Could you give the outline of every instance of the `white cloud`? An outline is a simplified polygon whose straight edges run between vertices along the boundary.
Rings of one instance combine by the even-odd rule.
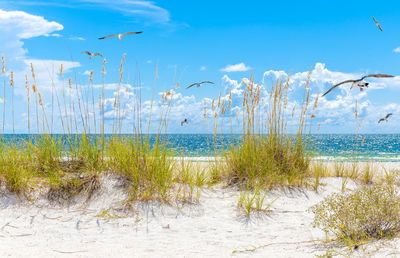
[[[68,39],[73,40],[85,41],[86,39],[82,37],[77,36],[73,36]]]
[[[55,21],[48,21],[42,17],[33,15],[20,11],[5,11],[0,9],[0,48],[1,54],[4,54],[9,67],[14,65],[16,67],[23,64],[22,60],[27,52],[27,50],[23,48],[23,44],[22,40],[34,37],[50,35],[52,32],[62,30],[63,26]]]
[[[220,70],[220,71],[225,72],[242,72],[247,71],[251,69],[251,67],[247,66],[242,62],[234,65],[228,65]]]
[[[207,69],[207,67],[205,66],[201,66],[200,69],[200,71],[203,71]]]
[[[75,0],[75,2],[80,2],[85,4],[92,5],[97,7],[100,5],[107,8],[118,11],[130,16],[135,17],[140,16],[146,18],[152,22],[161,23],[168,23],[170,20],[170,15],[169,11],[159,6],[152,1],[134,0],[117,0],[113,1],[105,0]]]
[[[7,35],[11,35],[18,39],[26,39],[40,36],[48,34],[54,31],[58,31],[63,29],[62,25],[54,21],[50,22],[45,19],[41,16],[32,15],[25,12],[19,11],[8,11],[0,10],[0,25],[1,31],[6,33]],[[2,38],[4,38],[4,34],[2,34]]]
[[[61,38],[62,36],[62,35],[57,33],[53,33],[51,34],[45,34],[44,36],[48,37],[52,37]]]
[[[398,47],[393,50],[393,51],[397,53],[400,53],[400,47]]]

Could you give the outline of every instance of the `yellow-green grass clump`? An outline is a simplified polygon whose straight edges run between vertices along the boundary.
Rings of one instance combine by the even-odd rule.
[[[225,152],[226,165],[221,177],[227,181],[229,185],[234,185],[238,186],[242,189],[268,189],[273,187],[289,185],[302,185],[308,173],[309,159],[307,152],[307,143],[305,135],[307,110],[309,103],[309,92],[308,81],[304,88],[304,99],[297,116],[296,129],[294,134],[289,134],[287,126],[287,118],[291,116],[292,122],[295,118],[295,106],[291,106],[292,110],[288,112],[288,101],[289,77],[285,83],[279,79],[271,88],[269,92],[269,100],[261,100],[261,87],[253,83],[253,77],[247,83],[243,81],[246,87],[243,100],[243,137],[240,143],[236,145],[232,144],[231,148]],[[317,98],[313,106],[316,107]]]
[[[169,158],[169,152],[165,144],[159,144],[158,140],[154,146],[150,146],[149,141],[139,136],[125,139],[120,137],[114,137],[108,142],[106,147],[107,167],[111,172],[118,173],[126,177],[131,187],[132,198],[135,200],[145,200],[154,199],[167,200],[169,192],[174,183],[173,166],[173,159]]]

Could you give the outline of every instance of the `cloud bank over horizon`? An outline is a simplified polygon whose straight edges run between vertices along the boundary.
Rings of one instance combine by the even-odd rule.
[[[29,50],[24,45],[24,41],[33,38],[57,34],[64,29],[63,25],[55,21],[49,21],[43,17],[20,11],[8,11],[0,10],[0,32],[8,38],[0,40],[0,49],[6,57],[7,76],[3,78],[7,86],[6,99],[11,97],[11,87],[7,87],[10,79],[10,70],[14,71],[16,102],[16,131],[26,133],[27,111],[27,94],[25,86],[25,74],[30,88],[34,82],[42,95],[44,105],[48,118],[51,111],[54,132],[63,132],[60,121],[67,111],[59,113],[54,94],[63,105],[66,100],[75,104],[74,111],[79,117],[85,112],[99,123],[101,114],[98,110],[93,112],[91,106],[98,107],[101,99],[105,106],[106,129],[110,131],[116,114],[113,110],[117,98],[121,107],[119,117],[123,119],[128,133],[137,119],[135,115],[139,106],[143,121],[152,116],[153,126],[157,125],[157,120],[161,118],[163,109],[169,108],[169,133],[211,133],[212,121],[215,114],[210,110],[213,98],[218,99],[219,93],[214,92],[207,97],[198,95],[198,91],[208,91],[207,86],[191,91],[180,89],[157,89],[153,103],[149,98],[143,100],[140,96],[142,90],[152,90],[151,86],[132,83],[134,81],[125,72],[122,83],[107,81],[103,85],[98,75],[89,88],[88,76],[92,73],[79,62],[73,61],[29,58]],[[399,92],[400,86],[400,76],[392,79],[370,79],[371,87],[362,92],[355,89],[351,90],[348,84],[342,85],[326,96],[319,99],[312,125],[322,124],[319,133],[355,133],[359,122],[363,121],[359,132],[393,132],[393,128],[400,127],[400,106],[392,98],[377,103],[374,94],[378,95],[385,91]],[[349,73],[329,70],[327,64],[317,62],[311,71],[301,71],[290,74],[282,70],[269,69],[263,72],[261,78],[255,78],[254,83],[261,86],[261,98],[265,100],[263,107],[268,108],[267,100],[270,87],[278,80],[290,80],[288,107],[300,106],[304,93],[304,88],[309,78],[310,102],[334,84],[344,80],[362,77],[361,73]],[[240,115],[242,111],[242,102],[245,85],[249,79],[244,76],[238,76],[236,72],[247,72],[252,68],[242,62],[219,69],[224,73],[215,87],[220,89],[221,99],[227,101],[230,93],[232,97],[233,122],[236,132],[240,134]],[[390,112],[394,113],[389,124],[377,124],[378,119]],[[161,99],[166,90],[170,92],[171,107],[167,107]],[[226,116],[221,118],[226,132],[230,132],[230,119]],[[195,67],[199,74],[210,70],[209,66]],[[35,68],[36,82],[32,79],[30,63]],[[11,132],[10,115],[7,114],[7,132]],[[179,122],[188,117],[189,124],[182,127]],[[353,118],[357,102],[358,122]],[[60,76],[59,71],[62,63],[65,76]],[[146,8],[159,10],[147,2]],[[104,86],[105,97],[99,96]],[[7,100],[7,110],[11,109],[11,103]],[[68,79],[73,77],[70,89]],[[207,105],[206,114],[204,117],[204,105]],[[94,93],[90,92],[90,87],[94,88]],[[152,132],[156,130],[156,126],[151,128]],[[100,75],[101,71],[94,74]],[[137,104],[140,98],[141,104]]]

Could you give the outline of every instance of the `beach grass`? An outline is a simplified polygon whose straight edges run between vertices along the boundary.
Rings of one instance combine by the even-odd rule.
[[[307,142],[304,134],[307,124],[307,110],[309,106],[309,91],[307,82],[304,88],[304,100],[300,108],[297,123],[297,129],[294,135],[290,134],[287,124],[288,119],[294,120],[294,110],[291,115],[287,105],[288,92],[290,85],[289,77],[285,82],[278,79],[275,85],[272,86],[268,93],[269,97],[267,102],[260,98],[261,92],[261,86],[254,83],[254,78],[251,76],[247,82],[243,81],[245,88],[243,100],[242,121],[242,138],[240,143],[236,144],[232,143],[229,149],[224,150],[225,165],[220,171],[221,175],[219,177],[231,186],[236,186],[242,189],[250,190],[257,189],[270,189],[275,187],[288,186],[301,186],[308,175],[309,157],[307,153]],[[221,110],[223,115],[224,105],[222,105]],[[263,113],[268,114],[263,118]]]

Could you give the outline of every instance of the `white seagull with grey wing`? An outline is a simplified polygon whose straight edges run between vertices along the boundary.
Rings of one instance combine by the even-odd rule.
[[[384,121],[388,122],[388,118],[393,115],[392,113],[388,113],[384,118],[381,118],[378,122],[378,124]]]
[[[84,51],[80,53],[89,55],[90,59],[91,59],[95,56],[103,57],[101,54],[97,53],[92,53],[88,51]]]
[[[347,80],[339,83],[330,88],[327,92],[326,92],[321,96],[324,96],[330,92],[334,89],[343,84],[348,83],[352,83],[352,86],[349,88],[351,89],[355,87],[361,88],[360,89],[361,92],[365,86],[366,87],[368,88],[369,83],[364,81],[364,79],[371,77],[378,78],[390,78],[395,76],[384,74],[370,74],[365,76],[364,75],[361,79],[353,80]]]
[[[113,37],[117,37],[121,40],[119,41],[122,41],[122,38],[127,35],[131,35],[144,33],[141,31],[137,32],[128,32],[121,34],[114,34],[106,36],[99,38],[98,38],[99,40],[108,38]]]
[[[200,87],[204,84],[206,83],[209,84],[214,84],[213,82],[209,81],[204,81],[200,82],[194,83],[185,88],[188,89],[194,86]]]

